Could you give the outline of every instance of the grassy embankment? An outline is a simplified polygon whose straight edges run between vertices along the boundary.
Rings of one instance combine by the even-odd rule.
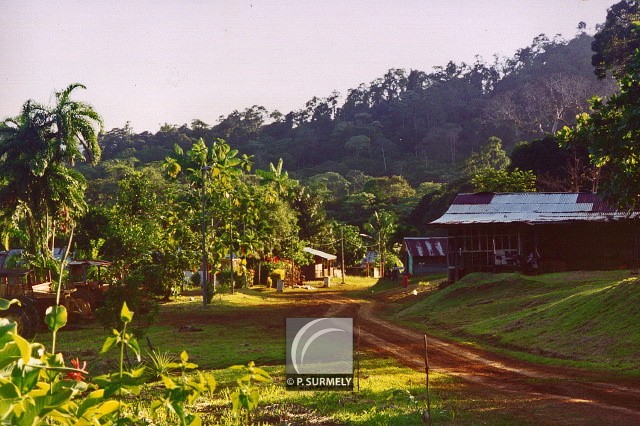
[[[626,271],[579,271],[532,276],[513,274],[472,274],[445,289],[424,293],[420,301],[395,306],[392,319],[432,333],[479,345],[535,362],[559,365],[577,366],[631,376],[640,376],[640,279]]]

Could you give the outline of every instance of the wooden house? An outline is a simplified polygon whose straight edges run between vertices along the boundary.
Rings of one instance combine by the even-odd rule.
[[[640,212],[621,212],[611,208],[594,193],[476,193],[458,195],[445,214],[431,224],[446,229],[449,237],[447,259],[450,279],[454,280],[472,271],[491,271],[522,270],[534,273],[566,270],[636,268],[639,262]]]
[[[315,280],[322,279],[326,277],[330,277],[334,275],[334,271],[333,262],[337,259],[336,255],[329,254],[306,246],[303,251],[312,255],[314,260],[313,263],[302,268],[302,271],[306,280]]]

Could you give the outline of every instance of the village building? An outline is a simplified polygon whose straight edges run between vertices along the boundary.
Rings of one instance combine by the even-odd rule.
[[[431,224],[446,229],[448,236],[448,248],[447,259],[450,279],[455,280],[470,272],[479,271],[495,272],[499,271],[520,270],[532,273],[570,270],[593,269],[638,268],[639,260],[640,212],[622,212],[614,210],[593,193],[477,193],[473,194],[459,194],[443,216]]]
[[[311,264],[303,267],[302,272],[307,280],[320,280],[326,277],[330,277],[334,275],[334,270],[333,263],[337,258],[337,256],[309,247],[304,247],[303,251],[312,255],[314,260]]]
[[[404,255],[404,264],[407,271],[413,276],[422,275],[430,273],[447,272],[448,237],[407,237],[403,239]]]

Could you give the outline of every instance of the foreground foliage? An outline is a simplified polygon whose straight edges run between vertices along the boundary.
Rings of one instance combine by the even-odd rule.
[[[102,354],[116,348],[119,354],[118,370],[89,379],[86,363],[75,358],[68,367],[61,353],[49,353],[43,344],[27,342],[18,332],[16,323],[0,317],[0,420],[1,424],[22,425],[57,424],[64,425],[148,424],[158,418],[164,423],[187,425],[202,425],[200,417],[189,408],[201,394],[212,398],[216,387],[216,381],[211,373],[198,371],[193,374],[186,373],[197,369],[197,365],[189,361],[189,355],[183,350],[178,363],[168,358],[163,362],[159,356],[153,357],[153,374],[145,374],[146,366],[140,364],[140,346],[128,329],[134,315],[124,303],[120,312],[120,319],[123,325],[121,330],[113,330],[111,336],[106,339],[102,348]],[[257,407],[260,396],[259,390],[252,383],[256,381],[268,382],[272,379],[265,371],[250,363],[246,366],[233,366],[242,375],[237,379],[238,388],[231,396],[234,418],[249,421],[251,412]],[[55,348],[56,332],[66,324],[66,311],[63,306],[49,308],[45,322],[53,333],[53,348]],[[151,398],[146,398],[133,409],[130,398],[140,394],[147,384],[152,382],[161,386],[161,391],[155,392]],[[132,352],[138,362],[135,366],[125,364],[125,353]],[[0,300],[0,310],[5,310],[18,301]]]

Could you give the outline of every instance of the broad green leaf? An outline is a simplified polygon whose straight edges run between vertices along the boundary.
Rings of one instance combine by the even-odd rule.
[[[189,357],[186,351],[182,351],[180,355],[180,358],[183,363],[186,363],[188,361]]]
[[[13,340],[5,345],[0,349],[0,370],[6,368],[15,362],[21,357],[21,353],[19,348]],[[9,333],[9,336],[12,337],[14,333]]]
[[[4,422],[1,424],[8,424],[7,419],[12,412],[15,406],[19,403],[20,399],[16,397],[12,398],[6,398],[2,395],[0,395],[0,422]]]
[[[21,358],[24,365],[28,364],[29,360],[30,360],[32,351],[31,350],[31,346],[28,341],[23,338],[18,334],[12,332],[11,335],[13,339],[20,351]]]
[[[182,401],[174,401],[170,400],[168,406],[170,409],[172,411],[177,415],[179,419],[183,419],[185,418],[185,414],[184,407],[182,403]]]
[[[123,302],[123,304],[120,315],[120,320],[124,323],[128,323],[132,321],[133,317],[133,312],[128,309],[126,302]]]
[[[0,318],[0,347],[2,347],[8,342],[12,340],[9,333],[15,333],[17,330],[17,324],[4,318]]]
[[[136,339],[132,337],[126,341],[126,345],[133,350],[135,354],[138,361],[139,363],[141,359],[140,353],[141,353],[139,345]]]
[[[41,369],[39,368],[35,368],[31,366],[26,366],[16,365],[13,369],[11,373],[11,379],[13,383],[17,386],[19,390],[21,395],[24,395],[32,390],[37,384]]]
[[[259,392],[257,388],[252,388],[254,389],[251,389],[249,394],[248,397],[248,409],[251,411],[258,407],[259,399]]]
[[[67,322],[67,311],[65,306],[60,305],[58,306],[51,306],[46,310],[45,317],[45,322],[50,330],[54,332],[65,326]]]
[[[30,425],[35,424],[35,420],[38,414],[38,410],[33,400],[29,398],[23,398],[21,402],[18,407],[16,407],[17,420],[16,424],[23,425]],[[19,408],[21,410],[17,410]]]
[[[0,310],[7,310],[12,304],[16,304],[21,305],[21,302],[17,299],[8,300],[0,298]]]
[[[70,379],[65,379],[56,382],[53,387],[53,393],[58,392],[64,389],[69,389],[75,392],[85,392],[88,388],[88,384],[84,382]]]
[[[59,354],[46,354],[40,358],[43,362],[50,367],[64,367],[64,360],[62,354],[58,353]],[[49,379],[49,382],[53,383],[55,378],[56,378],[60,372],[52,369],[48,369],[43,371],[44,375]]]
[[[115,400],[108,400],[101,402],[103,398],[99,398],[96,405],[89,408],[81,414],[78,411],[78,417],[81,417],[77,423],[74,423],[74,426],[93,426],[101,424],[110,424],[110,422],[105,421],[104,418],[109,415],[116,414],[119,406],[119,402]],[[98,421],[99,419],[103,421]]]
[[[104,398],[104,389],[99,389],[92,392],[84,398],[78,407],[77,412],[78,416],[82,417],[87,410],[99,404]]]
[[[214,377],[211,373],[204,373],[203,375],[204,379],[206,382],[208,390],[210,394],[210,396],[213,396],[213,392],[215,391],[217,383]]]
[[[202,425],[202,421],[198,415],[194,414],[191,414],[186,417],[186,421],[188,426],[200,426]]]
[[[157,409],[165,405],[163,401],[159,400],[155,400],[151,403],[150,408],[151,414],[155,416],[155,413]]]
[[[176,388],[176,385],[174,381],[168,377],[163,375],[162,378],[163,383],[166,388],[168,389],[172,389]]]
[[[17,398],[20,396],[19,391],[15,384],[9,381],[0,384],[0,401],[7,399]]]
[[[129,374],[131,375],[131,377],[139,379],[140,378],[142,378],[146,369],[146,366],[142,366],[142,367],[135,369],[131,370]]]
[[[118,337],[112,336],[114,337],[110,337],[106,338],[101,350],[101,353],[104,353],[108,351],[111,347],[115,345],[118,339]]]

